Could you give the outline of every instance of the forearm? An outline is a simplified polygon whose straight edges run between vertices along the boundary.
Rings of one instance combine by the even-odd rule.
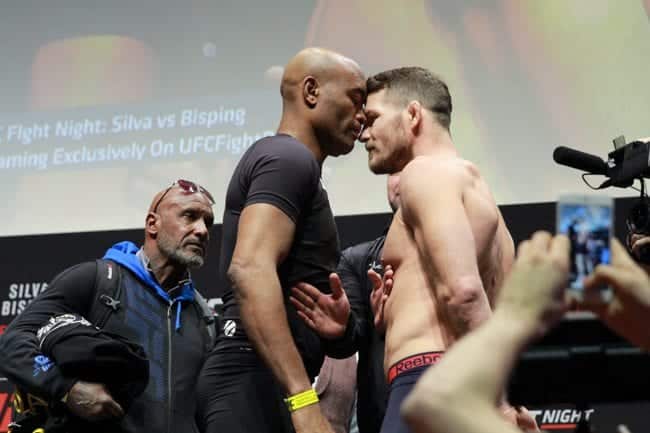
[[[493,405],[483,401],[479,401],[473,397],[459,401],[454,398],[442,398],[438,396],[431,396],[428,401],[421,401],[413,402],[412,397],[408,397],[402,407],[402,415],[404,419],[414,433],[446,433],[450,432],[459,433],[523,433],[517,427],[505,421]]]
[[[507,379],[520,353],[528,342],[533,332],[532,328],[527,327],[506,312],[497,310],[489,321],[483,326],[454,345],[449,353],[445,355],[445,359],[450,358],[448,362],[460,366],[455,368],[451,379],[452,383],[457,381],[457,388],[466,390],[485,399],[498,403],[498,398],[507,384]],[[464,358],[466,362],[459,362]],[[475,362],[478,358],[482,362]]]
[[[288,323],[279,280],[274,269],[267,270],[261,269],[242,269],[238,271],[234,271],[231,275],[239,301],[241,316],[247,335],[257,352],[262,358],[286,393],[290,395],[303,391],[309,388],[311,384],[300,355],[293,340]]]
[[[496,312],[490,321],[455,344],[445,355],[435,369],[429,369],[420,380],[403,406],[403,414],[412,426],[421,426],[414,431],[441,432],[451,431],[471,433],[476,432],[488,433],[506,431],[516,431],[506,423],[496,409],[502,391],[518,355],[529,339],[532,331],[514,325],[512,319],[502,312]],[[467,413],[476,414],[467,418]]]

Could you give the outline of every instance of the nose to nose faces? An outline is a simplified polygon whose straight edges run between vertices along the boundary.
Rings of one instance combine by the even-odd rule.
[[[368,141],[369,137],[369,132],[368,128],[365,127],[365,124],[362,129],[362,131],[359,137],[359,141],[364,142]]]
[[[366,118],[365,112],[362,110],[361,110],[357,113],[356,117],[357,121],[359,121],[362,125],[365,124],[367,119]]]

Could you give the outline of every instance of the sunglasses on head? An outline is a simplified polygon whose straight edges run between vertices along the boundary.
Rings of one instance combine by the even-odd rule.
[[[171,189],[175,186],[180,187],[185,193],[189,194],[198,193],[202,193],[209,200],[211,204],[215,204],[214,198],[205,188],[200,185],[188,180],[182,179],[178,179],[177,181],[173,182],[171,186],[165,190],[165,191],[158,200],[155,205],[152,211],[154,213],[156,213],[159,206],[163,199]]]

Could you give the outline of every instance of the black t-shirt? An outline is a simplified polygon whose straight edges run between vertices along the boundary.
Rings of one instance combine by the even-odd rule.
[[[314,342],[315,334],[305,326],[295,313],[295,308],[287,301],[291,284],[303,281],[310,283],[326,294],[330,292],[328,277],[336,268],[340,253],[338,236],[327,194],[320,182],[321,169],[312,152],[291,136],[279,134],[275,136],[263,138],[252,145],[242,157],[232,176],[227,193],[223,221],[220,271],[223,278],[230,264],[237,239],[237,232],[240,215],[246,206],[257,203],[268,203],[282,210],[296,225],[294,237],[288,257],[278,268],[278,274],[283,290],[289,323],[298,348],[305,359],[307,350],[318,349],[306,341]],[[229,284],[223,296],[225,318],[238,318],[240,313]],[[258,290],[267,290],[261,286]]]

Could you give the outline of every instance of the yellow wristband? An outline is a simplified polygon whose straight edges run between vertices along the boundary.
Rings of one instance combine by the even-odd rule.
[[[308,390],[295,394],[284,399],[289,411],[292,412],[302,408],[319,402],[318,395],[314,389],[308,389]]]

